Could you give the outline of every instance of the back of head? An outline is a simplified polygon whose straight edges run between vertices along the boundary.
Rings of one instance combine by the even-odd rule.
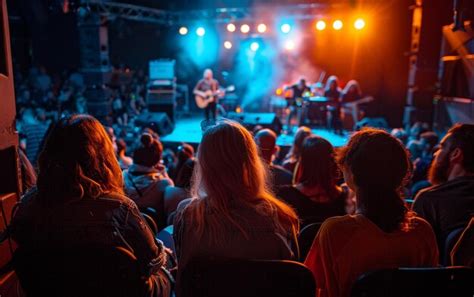
[[[163,151],[163,147],[161,143],[157,140],[153,138],[153,136],[147,133],[143,133],[140,139],[141,145],[134,151],[133,158],[135,164],[144,166],[149,167],[153,167],[157,165],[160,161],[162,156]]]
[[[354,134],[345,148],[341,150],[339,157],[339,161],[344,170],[348,170],[352,175],[352,180],[355,187],[357,198],[357,204],[359,211],[377,225],[381,229],[386,232],[391,232],[400,228],[401,224],[405,221],[407,210],[401,197],[401,190],[408,180],[410,173],[411,166],[407,151],[401,142],[389,134],[382,130],[370,128],[364,129]]]
[[[46,204],[61,204],[71,200],[80,199],[84,197],[95,198],[108,193],[123,193],[123,187],[121,171],[115,156],[111,141],[102,125],[94,117],[87,115],[73,115],[62,119],[48,132],[39,160],[38,192],[40,200]]]
[[[457,124],[448,131],[447,135],[449,135],[451,149],[458,148],[462,151],[463,155],[462,165],[464,169],[469,173],[474,173],[474,124]]]
[[[258,154],[257,148],[251,134],[241,125],[233,121],[223,120],[205,130],[199,149],[193,177],[194,181],[192,191],[193,197],[199,197],[198,201],[205,201],[205,203],[198,203],[201,207],[205,206],[213,210],[220,221],[206,223],[206,231],[210,233],[217,233],[222,224],[222,219],[228,221],[236,226],[244,233],[243,229],[233,216],[231,210],[231,205],[239,205],[251,207],[258,205],[258,210],[272,216],[277,216],[275,224],[282,228],[296,222],[296,215],[290,208],[273,197],[268,190],[267,172]],[[205,218],[198,216],[204,211],[196,211],[193,219],[198,234],[203,234]]]
[[[305,139],[312,134],[312,132],[310,128],[305,126],[300,126],[302,127],[299,127],[295,135],[294,142],[292,147],[290,151],[290,154],[295,157],[299,157],[300,151],[302,146]]]
[[[296,182],[308,187],[320,186],[331,198],[335,196],[337,192],[336,187],[339,170],[335,158],[335,152],[333,147],[326,139],[313,135],[306,138],[301,149],[300,162],[296,176]]]
[[[263,129],[256,133],[256,134],[254,138],[256,143],[259,148],[260,152],[262,156],[267,162],[271,162],[272,157],[275,150],[276,144],[276,140],[277,138],[276,133],[269,129]]]

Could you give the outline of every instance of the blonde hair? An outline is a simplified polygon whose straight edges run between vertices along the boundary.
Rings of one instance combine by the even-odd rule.
[[[342,93],[345,94],[349,93],[350,90],[353,85],[356,89],[357,94],[360,96],[362,95],[362,92],[359,83],[355,80],[350,80],[346,85],[343,90]]]
[[[272,218],[278,231],[285,235],[293,228],[298,230],[298,219],[296,213],[288,206],[274,197],[269,189],[266,168],[259,156],[257,148],[251,134],[241,125],[232,121],[224,120],[205,130],[198,152],[193,178],[193,186],[191,192],[195,200],[186,208],[189,212],[189,218],[199,237],[203,236],[204,228],[213,240],[218,241],[225,221],[235,226],[247,237],[246,231],[232,215],[231,206],[236,204],[253,208],[263,216],[268,216]],[[205,216],[208,211],[214,212],[214,216]]]

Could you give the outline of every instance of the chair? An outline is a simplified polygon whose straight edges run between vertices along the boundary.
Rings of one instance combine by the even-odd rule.
[[[299,235],[298,238],[298,243],[300,251],[300,261],[304,261],[306,257],[319,230],[322,224],[323,223],[313,223],[306,226],[301,230]]]
[[[451,251],[451,265],[459,265],[468,266],[474,269],[474,217],[472,217],[468,225],[464,230],[460,236],[459,239]]]
[[[220,260],[205,258],[191,260],[184,268],[181,275],[181,279],[179,283],[185,284],[177,288],[181,292],[180,296],[185,297],[254,297],[256,296],[315,297],[315,285],[314,278],[310,270],[300,263],[292,261],[266,260],[242,260],[236,259]]]
[[[445,266],[449,266],[451,262],[450,255],[452,250],[459,239],[465,227],[461,227],[461,228],[454,229],[454,230],[450,232],[446,238],[445,243],[444,249],[440,252],[442,253],[441,258],[442,263],[441,264]]]
[[[402,297],[448,297],[452,296],[463,297],[470,297],[474,296],[474,270],[467,267],[454,266],[450,267],[428,268],[405,268],[385,269],[367,273],[361,276],[355,283],[352,288],[351,297]]]
[[[141,212],[142,217],[143,217],[147,224],[150,228],[153,234],[156,235],[158,232],[158,227],[156,222],[150,215],[145,212]]]
[[[20,247],[15,252],[13,258],[13,265],[22,287],[28,297],[35,296],[125,296],[143,296],[148,286],[146,280],[141,279],[138,265],[135,256],[126,249],[119,247],[84,247],[62,248],[47,248],[31,250]]]

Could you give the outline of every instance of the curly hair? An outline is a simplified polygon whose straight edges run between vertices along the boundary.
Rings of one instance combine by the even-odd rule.
[[[39,173],[37,185],[39,199],[42,203],[50,205],[66,203],[84,198],[96,198],[108,193],[114,193],[123,194],[123,184],[121,171],[114,152],[112,143],[103,126],[94,117],[87,115],[72,115],[61,119],[53,126],[46,137],[43,149],[39,156]]]

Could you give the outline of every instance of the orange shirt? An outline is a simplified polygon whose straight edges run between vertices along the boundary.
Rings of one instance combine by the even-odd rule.
[[[438,250],[435,236],[430,224],[420,218],[414,218],[412,222],[413,227],[407,231],[397,231],[390,233],[385,233],[367,218],[360,214],[335,217],[327,219],[323,224],[316,237],[304,263],[313,273],[320,296],[335,297],[345,297],[349,296],[353,284],[359,276],[366,272],[377,269],[403,267],[432,267],[438,265]]]

